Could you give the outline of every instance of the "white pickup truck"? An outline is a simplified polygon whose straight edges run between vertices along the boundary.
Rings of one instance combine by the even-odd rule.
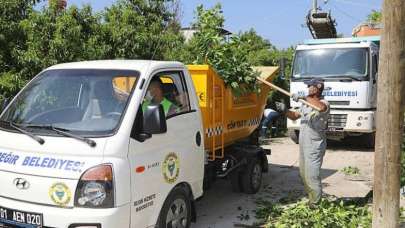
[[[256,145],[239,145],[240,151],[235,149],[228,155],[225,148],[233,143],[222,134],[229,134],[236,140],[251,135],[258,125],[265,103],[265,96],[257,103],[258,95],[254,94],[243,100],[218,96],[226,91],[223,82],[213,77],[212,92],[224,90],[217,95],[194,89],[193,79],[204,85],[205,76],[196,67],[194,79],[183,64],[176,62],[113,60],[61,64],[46,69],[33,79],[7,106],[0,116],[0,227],[29,227],[98,228],[189,227],[196,217],[194,202],[203,195],[203,185],[209,181],[205,175],[225,177],[230,173],[234,187],[249,193],[256,193],[260,187],[262,174],[268,167],[266,152]],[[241,118],[247,115],[256,118],[252,120],[238,119],[237,115],[228,117],[210,127],[209,122],[203,122],[204,109],[217,108],[218,113],[223,113],[234,104]],[[206,144],[211,140],[215,149],[208,155]],[[160,96],[163,100],[157,105],[151,102]],[[255,112],[249,111],[259,103]],[[245,111],[243,104],[251,109]],[[221,100],[234,103],[220,103]],[[211,115],[205,113],[208,121]]]

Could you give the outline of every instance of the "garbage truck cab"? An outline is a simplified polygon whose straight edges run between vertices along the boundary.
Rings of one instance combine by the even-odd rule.
[[[369,148],[374,148],[375,138],[375,122],[377,89],[379,48],[380,36],[366,36],[364,37],[357,37],[330,39],[319,39],[307,40],[302,44],[297,46],[294,59],[291,81],[291,92],[296,93],[302,96],[306,95],[307,89],[303,81],[315,78],[323,80],[325,84],[323,93],[324,99],[328,101],[331,107],[331,111],[328,121],[328,126],[327,135],[329,139],[337,140],[341,140],[348,137],[361,137],[355,142],[362,143]],[[288,120],[287,125],[290,136],[297,144],[298,142],[300,120],[294,121]],[[300,104],[291,100],[291,105],[293,109],[299,109]]]
[[[207,189],[215,178],[230,178],[234,190],[254,194],[260,189],[262,173],[267,171],[269,150],[265,150],[258,146],[255,134],[263,112],[269,88],[262,88],[260,94],[253,93],[235,98],[231,91],[208,65],[186,67],[178,62],[122,60],[69,63],[53,66],[43,71],[23,88],[0,115],[0,180],[2,184],[0,192],[0,227],[30,227],[97,228],[190,227],[190,222],[196,220],[194,201],[203,195],[203,187]],[[271,68],[269,75],[275,75],[277,68]]]
[[[170,227],[164,224],[177,223],[187,228],[192,217],[192,201],[203,194],[203,185],[205,153],[203,147],[203,138],[195,139],[202,131],[201,115],[191,79],[188,72],[183,64],[174,62],[132,61],[96,61],[57,65],[42,72],[17,95],[0,117],[0,180],[2,184],[0,195],[0,223],[6,226],[35,227],[147,227],[151,226]],[[146,90],[152,79],[169,82],[172,88],[162,88],[168,103],[172,103],[174,111],[168,114],[163,105],[141,105],[149,99],[151,91]]]

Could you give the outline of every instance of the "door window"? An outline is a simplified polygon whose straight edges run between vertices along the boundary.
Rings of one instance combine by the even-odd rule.
[[[153,104],[162,104],[167,119],[168,118],[189,112],[191,110],[190,105],[189,97],[184,77],[182,73],[177,71],[175,72],[162,72],[155,75],[151,80],[148,87],[147,93],[143,100],[142,109],[145,110],[148,105]]]

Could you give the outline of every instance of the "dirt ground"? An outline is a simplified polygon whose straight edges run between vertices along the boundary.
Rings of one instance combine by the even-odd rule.
[[[270,140],[269,145],[263,147],[272,149],[272,153],[269,157],[269,173],[264,175],[263,183],[261,191],[255,195],[249,195],[232,192],[230,181],[222,180],[217,181],[211,189],[206,192],[204,198],[197,202],[197,223],[191,225],[194,228],[214,228],[243,227],[239,224],[251,224],[256,221],[255,216],[256,202],[262,200],[267,200],[276,202],[280,201],[295,201],[305,197],[303,186],[299,176],[298,163],[299,147],[288,138],[278,138]],[[324,193],[341,198],[364,197],[370,192],[372,184],[373,166],[374,152],[370,150],[355,146],[354,142],[342,142],[336,143],[330,142],[326,153],[321,171]],[[341,170],[348,166],[356,167],[360,170],[360,174],[355,176],[346,176]]]

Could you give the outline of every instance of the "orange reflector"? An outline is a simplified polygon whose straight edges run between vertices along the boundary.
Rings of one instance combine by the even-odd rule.
[[[145,166],[140,166],[136,168],[136,173],[141,173],[145,171]]]

